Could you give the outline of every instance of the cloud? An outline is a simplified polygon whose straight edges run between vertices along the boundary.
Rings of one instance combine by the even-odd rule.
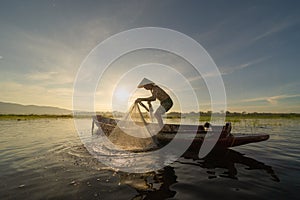
[[[272,16],[269,16],[260,21],[252,21],[248,23],[240,23],[242,22],[240,17],[246,15],[253,15],[253,9],[249,9],[242,13],[236,13],[223,19],[216,23],[212,27],[208,28],[206,32],[199,33],[196,37],[197,41],[206,46],[209,53],[214,59],[218,63],[225,61],[229,61],[230,57],[239,55],[245,50],[254,48],[255,50],[257,44],[263,45],[261,39],[263,39],[278,33],[285,31],[290,28],[299,24],[299,17],[292,14],[281,20],[274,20]],[[240,31],[232,31],[233,28]],[[257,52],[253,52],[254,54]]]
[[[283,31],[288,28],[297,23],[298,23],[298,20],[294,21],[296,20],[285,20],[287,21],[282,21],[269,28],[268,30],[255,37],[252,41],[253,42],[257,41],[264,38],[272,35],[279,32]]]
[[[39,72],[35,72],[37,73],[28,74],[27,77],[28,79],[36,81],[42,81],[52,79],[59,73],[55,72],[43,72],[45,73]]]
[[[254,65],[265,61],[271,58],[271,56],[264,56],[266,57],[262,57],[248,62],[244,63],[234,66],[224,67],[220,69],[222,75],[225,75],[233,73],[238,70],[240,70]]]
[[[71,108],[72,101],[72,97],[73,89],[71,88],[55,88],[49,89],[38,85],[22,84],[15,82],[6,82],[0,82],[0,92],[1,94],[0,101],[11,102],[15,102],[25,104],[43,105],[56,106],[69,109]]]
[[[63,69],[59,71],[40,72],[34,72],[26,74],[25,76],[27,80],[31,81],[40,82],[38,83],[44,86],[54,85],[65,84],[69,84],[73,83],[75,76],[74,74],[69,72],[66,70]]]
[[[273,105],[276,105],[277,104],[279,100],[285,99],[292,98],[300,97],[300,94],[295,94],[293,95],[280,95],[268,97],[263,97],[257,98],[245,99],[241,101],[244,102],[253,102],[264,101],[269,103]]]
[[[0,56],[0,60],[3,59],[3,56]]]
[[[263,57],[256,59],[255,60],[240,64],[235,66],[231,66],[219,68],[220,74],[219,73],[211,72],[205,74],[205,75],[189,77],[188,80],[188,81],[193,82],[191,81],[196,81],[200,80],[204,78],[210,78],[215,77],[221,75],[227,75],[235,72],[236,71],[241,70],[243,69],[251,66],[262,62],[267,60],[272,57],[268,56],[267,57]]]

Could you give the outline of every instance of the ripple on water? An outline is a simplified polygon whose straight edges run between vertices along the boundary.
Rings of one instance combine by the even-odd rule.
[[[237,147],[225,152],[218,153],[203,160],[194,160],[190,158],[181,158],[176,162],[161,170],[150,174],[128,174],[115,171],[101,163],[88,152],[81,142],[71,119],[57,120],[5,121],[0,121],[0,141],[1,147],[0,154],[1,158],[0,165],[0,191],[2,199],[22,199],[30,194],[30,199],[60,198],[73,199],[79,198],[88,199],[98,198],[108,199],[117,198],[124,199],[141,198],[156,199],[153,197],[184,199],[221,199],[268,199],[272,198],[279,199],[298,199],[297,188],[299,187],[300,155],[299,143],[300,138],[299,134],[300,128],[299,121],[266,121],[260,120],[250,131],[249,128],[255,123],[249,124],[245,121],[232,127],[235,132],[263,133],[267,131],[271,136],[269,140],[264,142]],[[107,151],[97,144],[94,150],[100,152]],[[120,152],[113,152],[114,156],[124,157]],[[88,140],[90,136],[88,130],[84,139]],[[84,122],[90,125],[90,119]]]

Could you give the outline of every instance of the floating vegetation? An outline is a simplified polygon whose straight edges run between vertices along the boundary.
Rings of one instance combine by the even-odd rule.
[[[258,119],[300,119],[300,114],[298,113],[244,113],[246,112],[240,113],[234,112],[232,113],[227,111],[226,114],[226,122],[239,123],[245,120],[255,120],[252,122],[254,126],[260,125]],[[44,115],[32,114],[28,115],[22,114],[0,114],[0,120],[14,120],[21,121],[25,120],[46,119],[60,119],[64,118],[66,119],[75,117],[71,114],[67,115],[56,115],[42,114]],[[211,120],[212,112],[198,112],[200,113],[192,112],[188,113],[170,112],[165,115],[164,119],[176,119],[185,118],[198,120],[202,122],[206,122]],[[121,118],[125,113],[118,112],[97,112],[97,114],[100,114],[106,117],[114,117]],[[76,116],[76,118],[90,118],[94,115],[91,113],[84,113]],[[225,113],[214,113],[214,117],[224,117]],[[276,125],[281,126],[277,123]]]
[[[7,114],[3,114],[1,115],[0,116],[0,120],[15,120],[19,121],[28,120],[45,119],[54,119],[69,118],[73,118],[73,115],[42,115],[37,115],[33,114],[29,115],[21,115]]]

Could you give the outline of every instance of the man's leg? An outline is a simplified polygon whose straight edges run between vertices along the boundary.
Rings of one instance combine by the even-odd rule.
[[[158,122],[158,123],[160,130],[163,126],[163,121],[161,115],[157,113],[154,114]]]
[[[155,118],[157,119],[160,130],[163,126],[163,123],[162,116],[165,112],[165,108],[164,107],[160,105],[154,114]]]

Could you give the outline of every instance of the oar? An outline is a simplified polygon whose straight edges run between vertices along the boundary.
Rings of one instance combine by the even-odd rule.
[[[93,116],[92,125],[92,135],[94,132],[94,128],[95,118]]]
[[[144,107],[144,108],[148,113],[149,111],[149,109],[141,102],[138,103],[143,107]]]

